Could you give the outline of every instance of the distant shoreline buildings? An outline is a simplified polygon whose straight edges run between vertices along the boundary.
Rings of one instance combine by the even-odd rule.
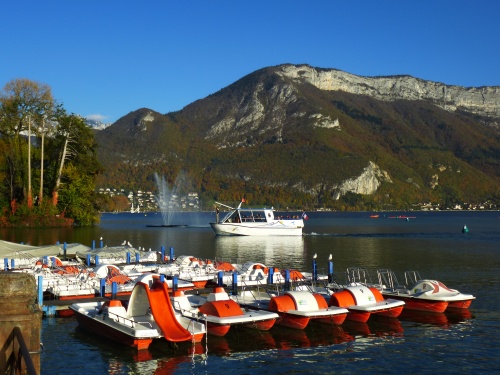
[[[152,212],[165,210],[168,211],[198,211],[200,208],[200,203],[198,193],[194,192],[190,192],[186,195],[171,194],[168,198],[168,201],[159,201],[159,197],[155,196],[154,192],[140,190],[134,191],[130,191],[127,193],[125,189],[107,188],[100,188],[98,191],[99,194],[107,195],[112,198],[118,196],[123,196],[127,198],[129,203],[129,208],[126,210],[122,210],[123,212],[127,211],[134,212]]]

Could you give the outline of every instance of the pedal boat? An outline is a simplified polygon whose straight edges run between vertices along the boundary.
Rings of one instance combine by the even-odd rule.
[[[147,349],[153,340],[163,338],[170,342],[200,342],[205,334],[205,325],[187,318],[175,312],[171,304],[167,284],[161,281],[159,275],[151,275],[150,279],[145,278],[137,282],[133,290],[127,308],[121,301],[116,299],[103,302],[85,302],[73,304],[69,307],[73,311],[78,323],[82,328],[95,334],[100,335],[140,350]]]
[[[320,294],[307,291],[288,291],[281,294],[270,294],[266,292],[262,292],[246,290],[241,292],[235,297],[241,305],[249,308],[263,310],[277,313],[279,317],[276,324],[290,328],[297,329],[305,329],[311,320],[321,323],[333,325],[341,325],[345,320],[348,313],[347,309],[335,307],[329,307],[325,299]]]
[[[271,329],[280,315],[271,312],[251,310],[242,308],[237,302],[231,299],[223,287],[218,286],[206,297],[198,295],[186,295],[181,291],[176,291],[171,298],[173,307],[177,313],[181,314],[186,318],[192,319],[198,322],[202,322],[206,321],[208,334],[218,336],[225,336],[232,326],[240,326],[265,331]]]
[[[346,308],[349,312],[347,320],[366,323],[372,314],[383,317],[396,318],[400,315],[406,302],[395,299],[385,298],[376,287],[369,287],[360,283],[352,283],[330,295],[328,305]]]
[[[427,279],[421,279],[417,271],[409,271],[405,272],[405,277],[407,284],[413,282],[413,286],[409,289],[407,286],[399,285],[393,272],[389,270],[378,270],[379,280],[381,287],[380,291],[384,298],[391,298],[401,300],[405,302],[405,309],[438,313],[442,313],[446,311],[450,311],[464,309],[468,309],[475,298],[473,295],[461,293],[457,290],[449,288],[440,281]]]

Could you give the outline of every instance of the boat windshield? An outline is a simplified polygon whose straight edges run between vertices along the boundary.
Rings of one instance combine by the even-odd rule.
[[[266,220],[265,212],[262,210],[246,210],[240,212],[242,222],[265,222]]]
[[[232,211],[224,218],[222,222],[233,223],[238,223],[259,222],[264,222],[268,221],[266,218],[266,211],[261,209],[242,209],[240,210],[236,210]],[[269,212],[267,213],[269,221],[273,220],[273,215]]]

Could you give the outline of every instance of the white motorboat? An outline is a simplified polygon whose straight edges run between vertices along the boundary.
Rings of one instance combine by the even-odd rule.
[[[241,208],[242,202],[235,208],[216,202],[217,205],[227,208],[230,211],[224,216],[222,220],[219,220],[219,209],[217,206],[217,219],[215,223],[210,224],[216,235],[262,236],[301,236],[304,225],[304,215],[286,215],[282,217],[276,217],[274,213],[274,209],[260,208]]]

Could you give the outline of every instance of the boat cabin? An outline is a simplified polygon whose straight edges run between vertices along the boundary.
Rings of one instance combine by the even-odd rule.
[[[229,212],[220,223],[242,223],[265,222],[272,222],[274,219],[274,215],[272,209],[253,209],[250,208],[246,209],[237,209]]]

